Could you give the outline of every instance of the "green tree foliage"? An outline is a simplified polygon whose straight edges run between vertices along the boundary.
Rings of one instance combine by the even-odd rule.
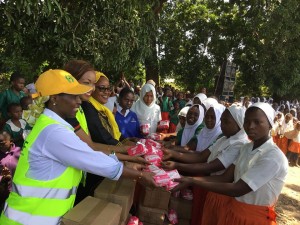
[[[94,64],[97,69],[113,73],[118,73],[137,66],[149,53],[150,40],[149,36],[155,25],[151,8],[153,1],[139,0],[126,1],[122,0],[110,1],[78,1],[50,0],[36,1],[25,0],[5,1],[1,1],[0,13],[3,26],[1,31],[3,54],[8,58],[12,59],[23,58],[34,68],[36,68],[47,60],[52,67],[60,67],[67,61],[73,58],[79,58],[87,60]]]
[[[239,0],[221,1],[188,0],[184,1],[170,1],[166,7],[160,22],[160,63],[161,75],[166,77],[171,76],[176,77],[180,83],[185,84],[193,91],[200,86],[212,86],[214,82],[214,75],[218,73],[223,62],[230,59],[239,66],[239,72],[235,90],[238,95],[257,95],[266,94],[266,86],[269,93],[279,97],[285,96],[290,97],[299,95],[299,90],[294,91],[299,83],[300,51],[299,53],[300,33],[299,13],[300,2],[296,0],[288,0],[284,1],[272,0],[246,1]]]

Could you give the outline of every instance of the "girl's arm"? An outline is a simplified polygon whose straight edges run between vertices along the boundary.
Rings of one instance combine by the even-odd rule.
[[[201,152],[192,151],[184,152],[185,153],[181,152],[173,151],[168,149],[164,149],[164,155],[163,160],[165,161],[171,159],[173,159],[180,162],[187,163],[202,163],[207,162],[207,160],[211,153],[209,149],[207,149]]]
[[[215,192],[220,194],[227,195],[233,197],[238,197],[246,194],[252,191],[252,190],[244,181],[240,179],[237,183],[232,183],[234,180],[234,171],[235,167],[233,164],[221,175],[216,176],[200,177],[185,177],[180,179],[174,180],[176,181],[180,181],[181,183],[172,190],[176,191],[181,189],[190,185],[195,185],[203,188],[209,191]]]

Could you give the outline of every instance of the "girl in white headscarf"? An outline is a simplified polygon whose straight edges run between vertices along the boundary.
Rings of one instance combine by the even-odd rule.
[[[203,122],[204,114],[204,110],[202,106],[200,105],[194,105],[188,110],[186,118],[186,123],[182,133],[181,139],[180,140],[180,144],[182,147],[187,145],[191,139],[197,135],[203,127],[204,126]],[[176,136],[180,138],[179,134]]]
[[[197,94],[193,99],[193,104],[197,104],[201,105],[204,101],[205,99],[206,101],[207,97],[205,94],[201,93]]]
[[[150,125],[149,134],[154,133],[156,132],[158,123],[161,119],[161,112],[160,108],[156,103],[156,92],[154,86],[150,84],[146,84],[142,87],[139,100],[136,101],[132,107],[131,110],[137,114],[138,119],[141,126],[148,124]]]
[[[200,152],[206,149],[222,135],[221,124],[221,116],[225,109],[224,105],[217,104],[216,105],[209,107],[205,115],[205,127],[202,129],[197,137],[197,144],[196,151]]]
[[[213,212],[206,216],[218,218],[216,223],[203,223],[201,224],[248,225],[255,224],[276,225],[276,215],[274,208],[284,184],[285,179],[288,171],[288,163],[286,157],[282,152],[274,143],[270,135],[270,131],[274,123],[275,112],[269,104],[260,102],[252,105],[246,111],[245,116],[244,129],[248,136],[251,142],[244,144],[240,149],[237,159],[227,169],[222,175],[196,178],[185,178],[174,180],[184,182],[179,185],[177,189],[190,185],[196,185],[213,192],[221,194],[221,196],[231,196],[229,202],[221,208],[217,207],[212,208]],[[219,216],[215,216],[217,211],[222,212]]]

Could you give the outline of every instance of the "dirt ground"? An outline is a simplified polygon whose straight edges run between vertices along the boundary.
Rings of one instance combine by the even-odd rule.
[[[280,225],[299,225],[300,223],[300,167],[289,167],[289,171],[287,179],[276,206],[277,218],[277,224]]]

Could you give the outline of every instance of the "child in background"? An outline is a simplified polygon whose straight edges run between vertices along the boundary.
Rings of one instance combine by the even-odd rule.
[[[294,130],[285,133],[285,135],[287,138],[292,140],[288,148],[287,156],[290,166],[296,166],[300,151],[300,122],[298,121],[295,126]]]
[[[23,133],[24,130],[30,129],[30,128],[26,121],[22,119],[21,119],[23,111],[21,105],[18,103],[12,103],[8,105],[7,112],[11,119],[8,120],[5,125],[3,129],[8,132],[11,136],[16,146],[22,147],[24,142]]]
[[[11,87],[0,93],[0,100],[1,120],[3,126],[5,123],[9,118],[7,111],[7,106],[11,103],[19,103],[21,98],[25,96],[25,94],[22,90],[24,89],[25,81],[24,77],[21,74],[17,73],[13,73],[10,78],[10,81]],[[1,123],[0,126],[1,126],[0,129],[2,128]]]
[[[160,103],[161,111],[162,120],[170,120],[170,111],[174,109],[174,107],[171,99],[172,95],[172,92],[170,88],[165,88],[164,93],[163,97],[162,95],[161,105]]]
[[[0,154],[1,152],[0,165],[1,165],[9,170],[10,175],[13,177],[18,161],[20,155],[21,149],[20,147],[16,147],[14,143],[12,142],[11,137],[9,133],[5,131],[0,131]]]
[[[179,122],[178,114],[180,111],[180,105],[178,100],[176,100],[175,102],[174,100],[173,106],[174,104],[174,109],[170,111],[170,124],[168,133],[172,133],[176,132],[176,128]]]
[[[22,97],[20,100],[20,104],[22,108],[22,110],[28,110],[28,107],[31,103],[32,105],[33,100],[32,100],[31,96],[24,96],[26,97]]]
[[[8,187],[11,181],[11,176],[8,169],[7,168],[3,168],[0,164],[0,210],[2,211],[4,207],[5,200],[7,199],[10,192]]]
[[[284,120],[281,126],[279,126],[279,132],[278,130],[279,137],[277,141],[277,144],[280,149],[281,149],[284,154],[286,154],[288,149],[288,138],[284,136],[285,133],[290,131],[294,129],[293,122],[293,118],[292,114],[288,113],[284,116]]]
[[[137,137],[141,138],[142,136],[140,132],[140,126],[136,113],[130,110],[134,101],[134,93],[130,88],[126,87],[120,91],[119,96],[119,103],[117,106],[117,111],[115,115],[115,118],[118,125],[120,131],[125,138],[136,137]]]

